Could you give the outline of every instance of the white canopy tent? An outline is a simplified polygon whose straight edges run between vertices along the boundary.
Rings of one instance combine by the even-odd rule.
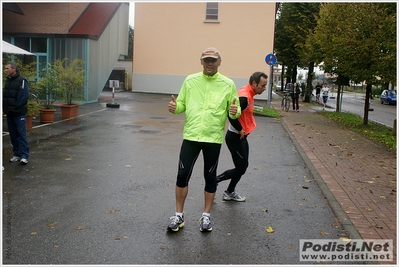
[[[27,51],[9,43],[3,40],[2,43],[2,49],[1,47],[2,53],[18,54],[33,55],[35,55]]]

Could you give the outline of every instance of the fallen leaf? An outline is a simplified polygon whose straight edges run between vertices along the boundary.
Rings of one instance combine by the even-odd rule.
[[[227,234],[227,236],[231,236],[232,235],[229,231]]]
[[[305,186],[302,186],[303,189],[308,189],[310,187]]]
[[[121,210],[111,209],[113,210],[109,210],[108,213],[113,214],[111,213],[115,213]]]
[[[52,247],[56,248],[59,248],[59,245],[56,244]]]
[[[262,212],[268,212],[268,209],[262,209]]]
[[[47,226],[50,228],[54,228],[59,225],[55,222],[52,223],[49,223]]]
[[[266,230],[266,232],[271,233],[275,232],[274,231],[274,230],[270,225]]]
[[[384,196],[380,196],[380,198],[385,199],[387,198]]]
[[[131,165],[125,165],[126,168],[131,168]]]
[[[346,242],[350,242],[351,240],[351,239],[343,237],[342,237],[339,239]]]
[[[78,226],[73,229],[77,230],[81,230],[88,229],[91,227],[87,226]]]
[[[64,159],[67,160],[72,160],[72,156],[71,156],[67,158]]]
[[[328,232],[320,231],[320,235],[325,235],[330,234]]]
[[[36,232],[31,232],[32,235],[36,235],[38,233]]]

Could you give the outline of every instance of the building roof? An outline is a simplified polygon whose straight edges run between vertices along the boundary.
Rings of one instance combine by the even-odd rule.
[[[104,30],[121,4],[122,3],[90,3],[88,6],[74,24],[73,24],[68,33],[68,35],[84,35],[88,38],[97,40],[101,35]]]

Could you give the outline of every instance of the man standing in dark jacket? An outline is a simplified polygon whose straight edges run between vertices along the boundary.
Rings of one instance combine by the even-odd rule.
[[[19,162],[27,165],[29,156],[29,147],[26,130],[26,123],[27,103],[29,96],[29,89],[27,80],[18,72],[17,65],[13,62],[8,62],[5,67],[5,70],[7,78],[3,92],[3,111],[7,117],[7,123],[14,154],[10,161],[11,162]]]

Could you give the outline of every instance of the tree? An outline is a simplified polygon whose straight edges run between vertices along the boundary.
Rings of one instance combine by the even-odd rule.
[[[325,66],[330,72],[361,81],[365,81],[367,85],[366,90],[366,97],[364,109],[364,124],[368,124],[369,97],[371,93],[371,87],[378,82],[396,82],[396,3],[354,3],[328,3],[322,4],[320,11],[320,18],[311,42],[317,47],[321,49]]]
[[[279,9],[279,18],[276,22],[276,30],[275,45],[277,56],[285,65],[292,69],[292,82],[296,82],[297,67],[306,68],[308,69],[308,74],[307,85],[304,94],[305,98],[304,101],[309,102],[312,90],[312,81],[315,63],[312,59],[311,55],[306,44],[307,37],[312,33],[317,24],[320,3],[283,3]]]
[[[133,59],[133,55],[134,39],[134,28],[132,28],[129,24],[129,34],[128,41],[129,39],[128,46],[128,54],[126,58],[127,59]]]

